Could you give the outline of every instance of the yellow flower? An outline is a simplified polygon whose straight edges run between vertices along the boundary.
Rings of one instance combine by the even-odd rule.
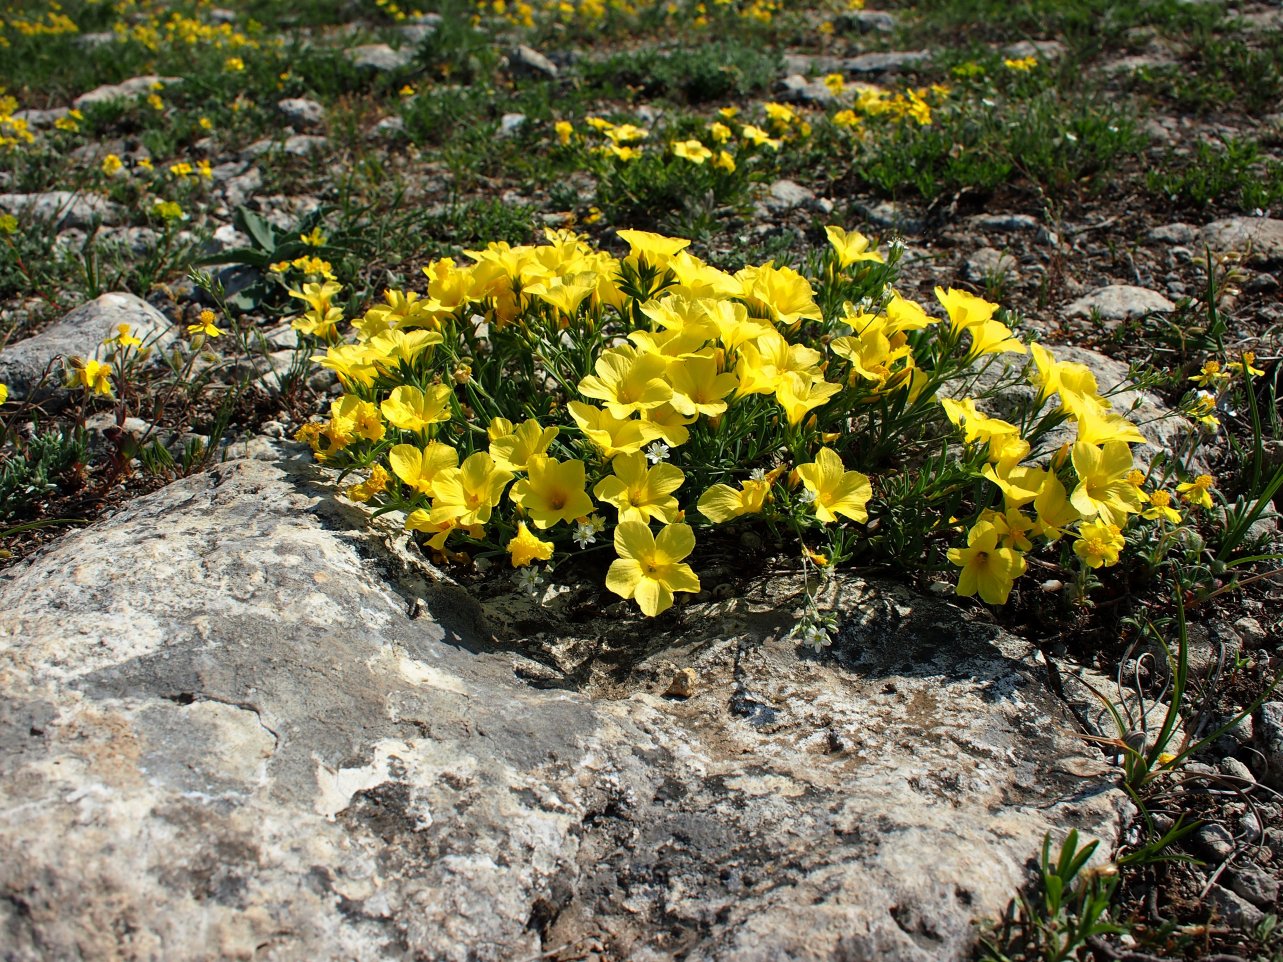
[[[970,293],[952,288],[945,290],[937,286],[934,291],[937,299],[946,310],[954,331],[971,330],[982,327],[992,319],[999,306]]]
[[[157,93],[152,93],[145,100],[152,109],[159,112],[165,110],[165,104],[161,97]]]
[[[709,124],[708,129],[711,137],[715,143],[722,144],[730,140],[733,135],[731,128],[719,121],[715,121]]]
[[[186,177],[194,174],[194,168],[189,162],[180,162],[172,165],[168,168],[170,174],[176,177]]]
[[[1074,543],[1074,551],[1083,562],[1093,569],[1105,566],[1112,566],[1118,562],[1120,552],[1125,546],[1125,541],[1119,526],[1104,520],[1083,522],[1079,527],[1078,538]]]
[[[300,235],[299,239],[304,245],[315,247],[321,247],[326,244],[327,238],[320,226],[316,226],[310,232]]]
[[[585,489],[586,473],[584,462],[577,460],[560,462],[543,455],[534,455],[527,462],[527,478],[516,481],[509,495],[511,500],[522,507],[540,529],[550,528],[559,521],[568,522],[593,512],[593,504]]]
[[[507,543],[507,550],[510,556],[512,567],[517,568],[528,565],[534,560],[548,560],[552,557],[554,546],[551,542],[542,541],[528,529],[524,521],[518,523],[518,533]]]
[[[617,455],[612,464],[614,475],[601,479],[592,491],[595,497],[616,507],[620,521],[640,521],[648,524],[654,518],[666,523],[676,522],[679,511],[678,500],[671,495],[684,483],[684,474],[674,466],[661,463],[649,468],[646,456],[641,453]]]
[[[768,146],[777,151],[781,145],[782,141],[771,137],[768,132],[754,125],[744,125],[741,129],[741,136],[747,141],[755,146]]]
[[[430,519],[437,524],[450,519],[462,527],[488,523],[493,508],[500,500],[506,487],[513,477],[512,472],[496,468],[488,453],[476,452],[470,456],[457,468],[445,468],[438,473],[432,485],[434,499]]]
[[[727,410],[726,397],[735,391],[738,386],[738,379],[734,373],[718,373],[718,365],[714,358],[695,355],[688,355],[670,364],[667,373],[668,381],[672,389],[671,405],[678,413],[687,417],[701,414],[714,418]]]
[[[447,385],[433,385],[425,392],[412,385],[401,385],[393,389],[389,397],[381,403],[380,410],[389,423],[400,429],[415,432],[423,432],[431,425],[448,420],[450,416],[449,401],[453,393]]]
[[[686,141],[674,142],[671,147],[676,156],[701,165],[713,156],[713,152],[697,140],[691,139]]]
[[[884,264],[884,257],[875,249],[870,250],[870,240],[858,231],[847,231],[840,227],[830,225],[824,228],[829,242],[838,256],[840,266],[846,267],[859,262],[870,261]]]
[[[1263,375],[1264,371],[1254,366],[1255,356],[1254,352],[1244,352],[1241,357],[1241,361],[1230,362],[1227,366],[1230,371],[1236,374],[1241,374],[1245,373],[1249,378]]]
[[[3,405],[7,401],[9,393],[8,386],[2,382],[0,382],[0,405]]]
[[[127,323],[122,323],[117,325],[117,333],[103,341],[104,345],[117,349],[141,346],[143,341],[131,334],[131,326]]]
[[[1015,579],[1025,572],[1026,564],[1022,554],[1014,549],[999,545],[1000,532],[993,523],[979,522],[968,531],[968,547],[948,550],[948,560],[961,568],[956,592],[959,596],[968,597],[978,593],[985,602],[992,604],[1005,604]]]
[[[604,458],[609,459],[619,454],[635,453],[645,445],[660,436],[661,430],[650,423],[632,418],[617,418],[608,411],[577,401],[570,401],[567,406],[568,411],[586,437],[598,448]]]
[[[1214,359],[1209,359],[1204,364],[1198,374],[1188,379],[1201,387],[1215,386],[1229,380],[1231,375],[1227,371],[1223,371],[1220,362]]]
[[[187,326],[188,335],[202,335],[210,339],[220,337],[224,332],[215,325],[216,317],[215,312],[209,309],[204,309],[199,313],[197,322]]]
[[[175,221],[185,219],[187,215],[184,212],[180,204],[173,201],[164,201],[158,198],[154,202],[153,208],[154,212],[165,221]]]
[[[813,375],[794,372],[788,372],[781,377],[777,384],[775,394],[777,401],[784,410],[790,425],[799,425],[808,412],[827,403],[841,389],[840,385],[829,382]]]
[[[536,419],[530,418],[515,428],[503,419],[494,419],[489,429],[490,439],[489,452],[498,467],[514,471],[525,471],[532,457],[545,456],[551,443],[559,433],[559,428],[553,425],[542,429]]]
[[[109,177],[113,177],[123,169],[123,163],[120,157],[113,153],[109,153],[103,159],[101,163],[101,170],[104,175]]]
[[[69,360],[72,367],[68,380],[68,387],[80,386],[95,394],[110,397],[113,390],[110,378],[111,370],[110,365],[91,359],[87,360],[79,357],[73,357]]]
[[[198,126],[204,131],[208,132],[213,130],[214,126],[211,120],[207,117],[201,116],[198,121]]]
[[[725,484],[713,484],[701,496],[696,507],[701,513],[715,523],[721,523],[743,515],[760,513],[770,496],[770,482],[766,480],[751,479],[743,481],[739,490]]]
[[[728,173],[733,173],[736,169],[735,161],[731,154],[725,150],[721,150],[712,160],[712,166]]]
[[[1018,436],[1019,431],[1018,427],[1001,419],[990,417],[977,409],[975,399],[965,398],[961,401],[949,398],[941,398],[940,403],[949,419],[954,425],[963,427],[965,444],[987,443],[993,446],[995,439],[1007,436]]]
[[[224,70],[230,73],[241,72],[245,70],[245,64],[243,59],[238,56],[233,56],[225,59],[224,64]]]
[[[1037,58],[1032,55],[1021,58],[1006,58],[1003,62],[1005,67],[1012,70],[1020,72],[1025,72],[1033,70],[1037,65]]]
[[[633,413],[657,407],[672,400],[674,389],[663,379],[669,362],[660,355],[639,353],[630,346],[621,346],[605,352],[598,358],[594,366],[596,374],[584,377],[578,384],[578,389],[584,396],[605,402],[606,408],[614,417],[624,419]]]
[[[1142,512],[1142,517],[1152,520],[1165,520],[1177,525],[1183,519],[1180,513],[1171,507],[1172,497],[1168,492],[1159,490],[1149,495],[1149,502],[1151,507]]]
[[[684,561],[694,548],[695,540],[691,526],[682,523],[666,525],[656,537],[645,523],[637,521],[624,521],[615,528],[614,545],[619,556],[609,567],[606,584],[608,589],[626,599],[635,599],[643,613],[649,617],[653,617],[672,607],[674,591],[697,593],[700,589],[699,579]]]
[[[617,231],[618,236],[630,246],[629,259],[638,264],[645,264],[658,268],[665,268],[673,257],[690,245],[689,239],[673,238],[646,231],[630,229]]]
[[[364,482],[350,486],[346,489],[345,493],[348,498],[359,503],[364,503],[385,490],[390,477],[380,463],[372,467],[369,478]]]
[[[0,234],[12,235],[18,232],[18,221],[15,215],[7,214],[0,214]]]
[[[385,428],[377,407],[371,402],[365,401],[353,395],[345,395],[331,402],[332,418],[336,420],[342,419],[352,422],[351,434],[355,437],[373,441],[381,440],[385,433]]]
[[[1086,518],[1098,516],[1103,520],[1120,526],[1125,523],[1126,514],[1140,512],[1142,501],[1136,487],[1127,480],[1133,465],[1131,450],[1123,441],[1110,441],[1099,447],[1079,440],[1072,448],[1072,462],[1079,481],[1069,498],[1074,507]]]
[[[424,495],[432,495],[434,482],[439,474],[447,469],[454,469],[458,464],[458,453],[453,447],[433,440],[423,449],[407,444],[396,445],[389,451],[388,460],[395,475],[414,491]]]
[[[563,146],[569,145],[574,131],[573,125],[568,121],[562,120],[555,123],[554,128],[559,144]]]
[[[1177,485],[1177,490],[1188,503],[1197,505],[1209,511],[1214,506],[1209,493],[1215,484],[1215,479],[1209,474],[1199,474],[1193,482],[1181,483]]]
[[[813,503],[817,519],[824,523],[837,521],[837,513],[858,522],[867,522],[866,505],[873,493],[868,476],[856,471],[846,471],[839,455],[831,449],[823,448],[817,453],[815,462],[799,465],[796,471]]]

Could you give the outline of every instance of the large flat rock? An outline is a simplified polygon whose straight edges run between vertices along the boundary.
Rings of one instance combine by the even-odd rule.
[[[555,639],[564,651],[601,629],[634,641],[637,655],[569,672],[525,656],[545,643],[521,635],[543,615],[523,596],[493,598],[485,608],[405,548],[402,533],[373,530],[309,463],[234,461],[140,499],[0,576],[0,889],[0,929],[13,962],[49,959],[504,960],[533,958],[560,945],[601,945],[615,959],[947,961],[967,957],[974,919],[998,914],[1026,876],[1046,832],[1062,838],[1069,828],[1112,842],[1125,804],[1100,761],[1073,736],[1069,717],[1044,691],[1025,645],[943,602],[923,600],[893,585],[833,578],[824,591],[846,623],[835,646],[817,658],[784,638],[799,584],[783,577],[646,622],[620,602]],[[695,670],[695,693],[683,701],[662,697],[674,664]]]

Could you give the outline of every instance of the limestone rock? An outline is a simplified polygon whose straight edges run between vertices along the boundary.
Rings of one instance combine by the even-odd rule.
[[[526,45],[518,45],[508,54],[508,67],[516,75],[547,79],[557,78],[560,69],[546,56],[533,48]]]
[[[1283,789],[1283,702],[1271,701],[1263,704],[1257,711],[1255,719],[1255,728],[1260,750],[1260,761],[1264,776],[1262,780],[1276,789]]]
[[[903,70],[909,70],[930,59],[930,53],[926,51],[889,51],[862,54],[846,60],[842,66],[848,72],[859,74],[874,74],[893,73]]]
[[[869,10],[851,10],[839,14],[835,21],[837,28],[844,30],[852,30],[864,33],[874,32],[881,33],[890,33],[895,30],[896,22],[896,16],[890,12]]]
[[[320,126],[324,118],[324,108],[319,102],[306,98],[284,98],[277,103],[277,109],[282,115],[286,122],[297,128],[307,128]]]
[[[1111,327],[1124,321],[1155,313],[1169,313],[1175,309],[1175,304],[1157,292],[1133,285],[1109,285],[1095,290],[1067,305],[1064,312],[1070,317],[1088,317],[1094,314]]]
[[[1071,826],[1112,844],[1123,803],[1103,764],[1069,734],[1069,716],[1044,690],[1026,644],[899,587],[834,577],[823,598],[845,622],[836,644],[818,659],[785,639],[796,578],[737,598],[688,604],[645,625],[625,601],[610,601],[597,627],[616,645],[609,668],[595,673],[583,624],[557,623],[559,656],[544,655],[519,626],[549,616],[522,595],[493,594],[484,607],[405,547],[402,534],[373,527],[308,463],[239,460],[164,488],[0,576],[0,810],[22,817],[0,819],[0,907],[9,960],[214,957],[502,960],[536,957],[554,946],[596,939],[616,957],[713,959],[741,962],[854,958],[920,962],[968,958],[973,919],[1002,911],[1048,832],[1061,839]],[[692,667],[701,680],[686,701],[662,698],[674,662]],[[581,662],[573,684],[557,659]]]
[[[344,53],[356,69],[376,73],[396,72],[409,66],[415,61],[413,52],[405,49],[395,50],[386,44],[368,44],[351,48]]]
[[[791,180],[781,179],[772,183],[763,200],[766,210],[775,213],[780,213],[814,204],[816,200],[816,195],[812,190]]]
[[[183,79],[176,77],[163,77],[155,75],[147,75],[128,79],[120,83],[100,86],[77,97],[73,104],[75,108],[79,109],[116,100],[131,100],[148,95],[153,92],[158,84],[164,87],[180,83]]]
[[[328,148],[328,141],[327,137],[316,135],[294,134],[282,141],[266,138],[255,142],[246,147],[244,152],[246,156],[255,158],[274,152],[280,152],[294,156],[305,157]]]
[[[97,195],[65,190],[53,190],[34,193],[0,193],[0,209],[19,216],[52,222],[56,229],[75,228],[89,228],[96,223],[115,224],[124,219],[125,213],[121,207]]]
[[[790,74],[777,84],[778,99],[787,103],[810,104],[829,106],[837,103],[839,99],[830,89],[821,82],[812,80],[801,74]]]
[[[1283,219],[1263,217],[1232,217],[1207,224],[1201,231],[1201,240],[1216,253],[1234,252],[1247,253],[1248,263],[1266,267],[1277,267],[1283,264]]]
[[[168,319],[148,303],[129,293],[108,293],[72,311],[53,325],[36,335],[9,345],[0,352],[0,382],[7,383],[13,398],[24,398],[33,391],[50,362],[57,356],[94,357],[104,339],[116,334],[118,324],[131,324],[133,334],[160,351],[165,350],[177,336]],[[60,386],[62,380],[56,362],[45,389]]]

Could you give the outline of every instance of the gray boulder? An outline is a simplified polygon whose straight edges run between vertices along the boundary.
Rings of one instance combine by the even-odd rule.
[[[149,94],[155,90],[157,84],[165,87],[183,82],[181,77],[163,77],[156,75],[147,75],[127,79],[120,83],[100,86],[77,97],[73,104],[77,109],[118,100],[132,100]]]
[[[1169,313],[1175,310],[1176,305],[1158,292],[1145,288],[1132,285],[1110,285],[1094,290],[1066,306],[1065,313],[1072,317],[1088,317],[1096,314],[1107,327],[1114,327],[1125,321],[1157,313]]]
[[[696,600],[648,623],[625,602],[607,602],[597,622],[560,622],[525,597],[493,589],[484,607],[405,547],[403,534],[374,527],[307,463],[240,460],[175,483],[0,575],[0,902],[0,923],[12,962],[55,958],[493,960],[536,958],[560,945],[602,946],[619,958],[727,960],[966,959],[976,917],[997,915],[1023,881],[1046,832],[1062,839],[1071,826],[1112,845],[1125,804],[1095,753],[1068,734],[1070,718],[1044,690],[1025,644],[898,587],[833,578],[823,597],[847,622],[835,646],[816,658],[785,639],[796,578],[720,600]],[[696,674],[681,698],[665,698],[676,664]],[[540,620],[555,625],[545,638],[528,633]]]
[[[414,52],[408,49],[395,50],[386,44],[369,44],[355,47],[346,51],[347,58],[356,69],[375,73],[394,72],[406,68],[414,62]]]
[[[177,336],[176,330],[162,312],[130,293],[107,293],[79,307],[37,335],[9,345],[0,352],[0,382],[8,384],[13,399],[25,398],[35,388],[51,361],[58,356],[94,357],[105,339],[115,335],[119,324],[131,324],[132,333],[159,352],[167,349]],[[56,363],[50,377],[45,383],[46,388],[57,387],[63,382]]]

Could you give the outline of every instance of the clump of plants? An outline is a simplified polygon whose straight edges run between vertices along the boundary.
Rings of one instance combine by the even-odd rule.
[[[614,546],[604,585],[653,617],[701,585],[690,559],[698,541],[718,538],[729,525],[757,525],[794,543],[809,563],[827,570],[852,560],[889,562],[912,571],[954,571],[957,593],[1003,605],[1034,554],[1071,575],[1073,596],[1085,599],[1099,569],[1117,564],[1130,546],[1183,523],[1178,503],[1210,504],[1211,478],[1185,478],[1179,463],[1144,471],[1132,455],[1143,434],[1104,396],[1091,371],[1019,338],[1016,317],[964,290],[936,290],[943,318],[893,289],[898,247],[883,255],[860,233],[829,227],[829,246],[812,257],[805,272],[767,262],[728,274],[690,254],[686,240],[639,231],[619,231],[631,251],[619,259],[567,231],[548,231],[545,244],[514,247],[499,243],[427,266],[427,294],[395,290],[352,322],[346,339],[338,283],[308,284],[294,294],[309,308],[294,325],[324,349],[313,358],[336,374],[344,389],[326,418],[299,431],[321,461],[360,478],[344,492],[382,514],[395,513],[441,561],[503,556],[528,585],[599,539]],[[814,609],[804,618],[803,637],[818,648],[830,641],[826,620]],[[1018,384],[1025,389],[1008,421],[985,409],[991,396],[1009,397]]]

